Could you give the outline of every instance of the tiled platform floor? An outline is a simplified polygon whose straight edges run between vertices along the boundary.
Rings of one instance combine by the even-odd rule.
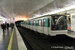
[[[2,28],[0,26],[0,50],[7,50],[7,49],[9,45],[10,39],[12,32],[12,30],[9,26],[9,29],[6,29],[4,32],[4,34]],[[18,50],[18,48],[17,39],[16,34],[14,30],[12,42],[11,50]]]
[[[11,28],[9,28],[9,30],[6,29],[4,34],[3,31],[0,26],[0,50],[7,50],[9,42],[11,35]]]

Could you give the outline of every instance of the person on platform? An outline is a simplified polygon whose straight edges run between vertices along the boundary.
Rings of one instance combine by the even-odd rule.
[[[11,29],[15,28],[14,27],[14,24],[12,22],[11,24]]]
[[[1,26],[3,30],[3,34],[5,32],[6,26],[4,23],[2,24],[1,25]]]
[[[9,29],[9,24],[7,22],[7,29]]]

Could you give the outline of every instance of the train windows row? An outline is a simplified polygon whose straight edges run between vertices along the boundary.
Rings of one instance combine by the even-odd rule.
[[[30,25],[35,26],[39,26],[50,27],[50,18],[47,18],[43,19],[31,21],[22,22],[21,24]]]

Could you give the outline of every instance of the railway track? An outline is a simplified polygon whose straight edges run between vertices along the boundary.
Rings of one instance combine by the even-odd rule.
[[[74,46],[75,45],[75,43],[72,43],[70,42],[70,44],[68,43],[69,40],[67,41],[65,40],[65,42],[60,39],[59,37],[56,38],[57,39],[57,41],[54,40],[50,42],[50,41],[44,40],[44,39],[42,39],[42,37],[40,35],[34,33],[35,33],[23,27],[18,27],[18,29],[21,35],[21,34],[25,43],[26,44],[30,46],[27,46],[28,50],[69,50],[69,49],[65,49],[65,48],[52,48],[53,46],[61,46],[61,47],[64,47],[64,46],[71,46],[72,45]],[[74,40],[72,42],[74,42]],[[67,42],[67,43],[64,43]],[[63,37],[63,36],[62,36]],[[63,39],[63,38],[62,38]],[[72,50],[73,50],[73,49]]]

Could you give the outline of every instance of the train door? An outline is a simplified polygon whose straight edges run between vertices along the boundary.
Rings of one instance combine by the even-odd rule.
[[[41,29],[41,33],[44,33],[44,19],[42,19],[42,24]]]
[[[50,19],[51,18],[45,18],[44,21],[44,34],[48,35],[49,33],[50,21],[49,23]]]
[[[33,31],[34,22],[33,20],[32,23],[32,29]]]
[[[35,19],[34,21],[33,30],[36,31],[35,24]]]
[[[52,16],[51,19],[51,34],[55,35],[58,34],[66,34],[67,32],[67,17],[64,15],[54,15],[56,16]]]
[[[39,24],[39,20],[36,20],[36,31],[38,31],[38,29],[37,29]]]
[[[49,35],[51,34],[51,15],[48,19],[48,23],[50,23],[48,25]]]
[[[39,23],[37,30],[38,32],[43,33],[41,32],[42,28],[41,30],[42,24],[42,20],[40,18]]]

